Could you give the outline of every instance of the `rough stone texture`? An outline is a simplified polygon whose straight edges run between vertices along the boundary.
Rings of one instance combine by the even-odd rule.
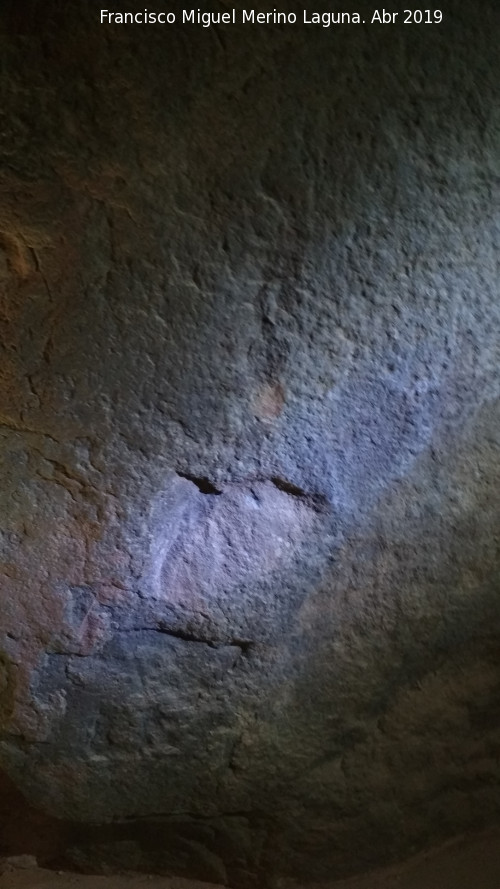
[[[0,534],[0,785],[0,854],[37,854],[43,864],[152,870],[245,887],[285,880],[327,880],[361,871],[499,818],[500,692],[499,664],[500,358],[500,102],[499,13],[494,3],[448,2],[443,26],[164,28],[101,28],[94,2],[2,3],[0,133],[0,292],[2,476]]]
[[[395,866],[351,879],[325,883],[295,883],[293,889],[353,889],[449,889],[477,889],[478,885],[483,889],[498,889],[500,878],[500,836],[498,830],[490,830],[466,840],[462,838]],[[150,875],[126,874],[103,876],[90,876],[67,872],[55,872],[38,868],[28,855],[0,860],[0,889],[138,889],[143,886],[149,889],[221,889],[221,886],[176,878],[156,877]]]
[[[221,889],[221,887],[211,884],[177,878],[154,877],[150,875],[88,876],[72,873],[61,873],[56,874],[52,871],[34,868],[27,869],[23,866],[18,866],[17,859],[10,859],[14,862],[12,866],[7,865],[7,869],[4,876],[0,876],[0,889]]]

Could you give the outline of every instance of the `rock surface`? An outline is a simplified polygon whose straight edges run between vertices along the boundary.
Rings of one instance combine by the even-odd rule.
[[[499,528],[500,510],[500,216],[499,12],[494,3],[448,2],[443,26],[155,28],[100,26],[96,4],[6,0],[1,14],[0,297],[2,482],[0,498],[0,854],[36,854],[42,863],[96,870],[116,867],[179,874],[240,887],[341,877],[395,860],[429,844],[500,818]]]
[[[500,833],[496,830],[485,832],[468,840],[460,839],[424,855],[418,856],[402,864],[351,879],[319,884],[315,883],[294,884],[294,889],[352,889],[453,889],[477,889],[478,884],[483,889],[498,889],[500,878]],[[143,886],[149,889],[222,889],[216,885],[175,878],[164,878],[151,875],[124,874],[109,876],[90,876],[73,873],[54,872],[33,867],[26,867],[27,862],[9,858],[5,863],[2,877],[2,864],[0,859],[0,889],[138,889]]]

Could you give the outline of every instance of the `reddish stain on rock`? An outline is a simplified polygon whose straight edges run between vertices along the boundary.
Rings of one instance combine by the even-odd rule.
[[[279,382],[265,384],[258,392],[254,400],[253,409],[255,416],[264,421],[271,421],[277,419],[282,413],[285,402],[285,391],[283,385]]]

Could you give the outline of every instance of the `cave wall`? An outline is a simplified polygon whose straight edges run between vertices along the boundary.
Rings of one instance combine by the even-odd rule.
[[[2,483],[0,493],[0,761],[11,804],[0,807],[0,854],[36,851],[42,860],[96,870],[105,866],[176,872],[246,887],[278,878],[329,880],[396,859],[428,844],[499,819],[499,713],[500,301],[498,271],[500,193],[499,14],[492,3],[448,2],[442,26],[144,28],[100,26],[95,3],[5,3],[1,12],[0,277]]]
[[[338,881],[293,883],[295,889],[389,889],[476,889],[479,878],[481,889],[498,889],[500,869],[500,837],[497,829],[482,832],[466,838],[462,836],[446,843],[441,847],[413,856],[410,860],[360,876]],[[136,889],[147,881],[148,889],[221,889],[220,884],[207,883],[184,878],[135,874],[91,875],[72,873],[69,877],[73,889]],[[37,868],[32,856],[22,855],[0,861],[0,889],[67,889],[68,874],[63,872]]]

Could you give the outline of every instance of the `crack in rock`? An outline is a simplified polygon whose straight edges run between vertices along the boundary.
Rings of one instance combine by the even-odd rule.
[[[219,489],[205,476],[199,477],[186,473],[177,472],[177,475],[193,483],[203,495],[221,495],[223,492]]]

